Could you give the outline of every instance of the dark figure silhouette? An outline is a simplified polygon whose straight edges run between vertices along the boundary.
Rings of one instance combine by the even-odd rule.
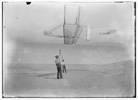
[[[61,63],[59,57],[60,56],[55,56],[56,60],[55,61],[57,68],[57,79],[62,78],[63,78],[62,73],[61,67]]]

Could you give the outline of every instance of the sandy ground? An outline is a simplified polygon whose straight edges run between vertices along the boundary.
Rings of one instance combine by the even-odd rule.
[[[3,87],[4,96],[7,97],[133,97],[135,94],[135,67],[133,62],[131,61],[122,61],[124,62],[119,62],[110,64],[100,65],[83,65],[79,66],[73,65],[67,65],[67,73],[63,73],[64,79],[56,79],[56,69],[55,65],[50,66],[46,65],[15,64],[13,64],[9,67],[4,76]]]

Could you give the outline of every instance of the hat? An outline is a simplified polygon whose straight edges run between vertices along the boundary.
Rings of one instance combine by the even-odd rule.
[[[56,55],[55,58],[58,58],[60,56]]]

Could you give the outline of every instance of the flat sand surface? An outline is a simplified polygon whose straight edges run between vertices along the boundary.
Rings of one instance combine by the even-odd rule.
[[[63,73],[63,79],[56,79],[57,75],[56,70],[57,72],[56,67],[55,65],[51,65],[39,64],[38,65],[34,64],[12,64],[8,67],[6,72],[4,72],[3,91],[5,97],[133,97],[135,94],[135,68],[134,63],[130,60],[127,61],[119,62],[115,63],[100,65],[66,65],[67,69],[67,73]]]

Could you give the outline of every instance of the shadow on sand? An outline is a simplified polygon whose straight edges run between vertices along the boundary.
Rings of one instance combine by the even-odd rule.
[[[56,73],[48,73],[46,74],[41,74],[34,76],[37,77],[41,77],[45,79],[57,79],[55,75],[55,77],[49,77],[49,76],[58,74]]]
[[[45,74],[41,74],[34,76],[37,77],[45,77],[57,74],[55,73],[49,73]]]
[[[43,77],[46,79],[58,79],[55,77]]]

